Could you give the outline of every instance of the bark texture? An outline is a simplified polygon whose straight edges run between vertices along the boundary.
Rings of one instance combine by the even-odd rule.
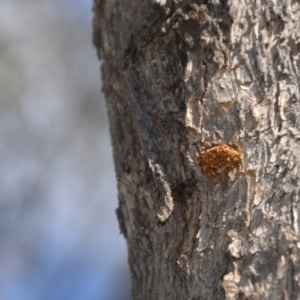
[[[300,200],[299,196],[300,178],[300,97],[299,93],[300,71],[300,3],[294,0],[197,0],[154,0],[95,0],[94,39],[99,58],[102,59],[103,87],[107,101],[119,194],[119,207],[117,211],[121,229],[127,241],[132,279],[132,299],[154,300],[247,299],[300,299]],[[222,182],[209,177],[201,170],[200,152],[221,144],[227,144],[240,153],[242,162]]]

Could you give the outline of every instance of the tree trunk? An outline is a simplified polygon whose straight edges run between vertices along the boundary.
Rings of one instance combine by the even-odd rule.
[[[251,299],[300,299],[300,201],[299,197],[300,177],[300,116],[299,84],[300,80],[300,3],[295,0],[262,0],[258,1],[238,0],[95,0],[94,39],[98,55],[102,60],[103,88],[107,102],[119,195],[119,206],[117,213],[121,229],[127,241],[132,281],[132,299],[150,300]]]

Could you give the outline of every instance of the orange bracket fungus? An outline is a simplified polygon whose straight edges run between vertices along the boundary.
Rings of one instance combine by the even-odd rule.
[[[200,156],[200,165],[203,171],[208,177],[216,179],[221,182],[222,182],[227,174],[239,165],[241,158],[240,153],[236,150],[227,145],[223,144],[224,145],[218,145],[203,151],[201,151]]]

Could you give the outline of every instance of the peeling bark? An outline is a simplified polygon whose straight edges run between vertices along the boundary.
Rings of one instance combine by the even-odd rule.
[[[299,231],[300,141],[300,97],[299,93],[300,71],[300,5],[298,1],[205,0],[194,1],[166,0],[95,0],[94,41],[98,55],[102,59],[103,89],[107,102],[119,194],[118,216],[121,229],[127,241],[132,279],[132,299],[192,299],[300,299],[300,235]],[[241,163],[221,182],[206,175],[201,168],[200,152],[223,143],[232,147],[241,155]]]

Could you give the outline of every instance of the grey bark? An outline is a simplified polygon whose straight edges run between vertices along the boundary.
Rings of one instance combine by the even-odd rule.
[[[119,207],[117,211],[121,229],[127,241],[132,281],[132,299],[192,299],[300,299],[300,220],[299,216],[300,206],[299,192],[300,180],[300,96],[299,92],[300,72],[300,5],[298,1],[262,0],[257,1],[241,0],[154,0],[95,0],[94,39],[98,55],[102,60],[103,88],[107,102],[119,195]],[[221,182],[207,176],[200,167],[200,152],[220,143],[230,145],[241,153],[242,163]]]

